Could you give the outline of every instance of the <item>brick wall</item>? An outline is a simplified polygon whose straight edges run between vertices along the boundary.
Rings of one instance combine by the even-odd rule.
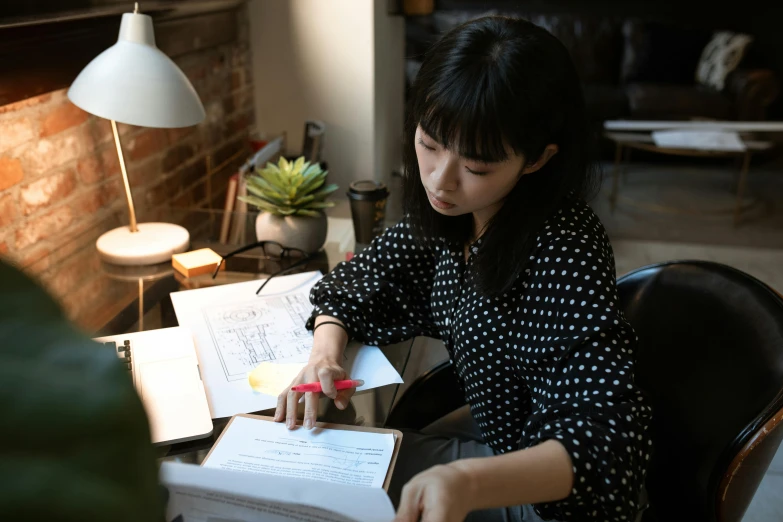
[[[124,300],[131,287],[115,283],[102,272],[93,244],[99,235],[127,220],[126,203],[109,121],[85,113],[68,101],[65,89],[0,107],[0,254],[40,279],[64,304],[71,316],[84,323],[94,317],[95,311]],[[247,148],[247,136],[254,123],[254,116],[246,8],[155,24],[159,48],[172,57],[194,84],[206,109],[207,118],[200,126],[183,129],[153,129],[119,125],[133,194],[140,221],[158,218],[162,213],[160,209],[169,206],[221,206],[228,178],[244,156],[208,178],[207,165],[216,166]]]

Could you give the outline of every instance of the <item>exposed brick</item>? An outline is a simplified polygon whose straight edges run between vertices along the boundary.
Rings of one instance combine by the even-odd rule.
[[[196,151],[194,146],[191,144],[180,144],[169,149],[164,156],[161,164],[164,172],[170,172],[176,169],[193,157]]]
[[[100,154],[100,161],[103,168],[104,175],[106,178],[120,176],[121,172],[118,155],[115,147],[111,146],[102,150]]]
[[[89,125],[92,135],[97,143],[111,142],[113,148],[113,132],[111,126],[110,120],[98,117],[96,117],[91,119]],[[138,127],[121,123],[118,123],[118,132],[121,137],[128,137],[142,127]]]
[[[0,106],[0,115],[19,111],[26,108],[33,107],[48,102],[52,97],[54,93],[48,93],[30,98],[2,106]]]
[[[181,191],[183,186],[182,177],[182,173],[176,172],[168,177],[159,184],[148,189],[146,192],[144,201],[148,207],[156,207],[172,201],[178,196]]]
[[[246,132],[255,122],[255,115],[253,111],[247,111],[245,112],[234,116],[226,122],[224,133],[224,138],[230,138],[241,132]]]
[[[112,216],[108,219],[101,218],[97,222],[94,220],[83,220],[77,221],[60,234],[47,240],[45,245],[51,249],[51,255],[47,257],[46,263],[54,265],[68,258],[77,252],[85,248],[92,248],[99,235],[120,225],[120,223]]]
[[[207,75],[207,70],[206,65],[201,64],[196,65],[184,68],[183,71],[188,78],[193,84],[204,79]]]
[[[33,121],[27,117],[13,119],[0,122],[0,151],[6,150],[31,140],[35,138],[35,129]]]
[[[153,185],[159,182],[163,177],[163,173],[160,158],[153,157],[146,161],[129,165],[128,170],[129,183],[133,189],[139,189]]]
[[[165,149],[168,143],[166,132],[162,129],[146,129],[128,141],[125,148],[130,159],[136,161],[146,158]]]
[[[233,70],[231,77],[231,84],[232,90],[237,90],[249,84],[250,84],[251,76],[250,69],[243,67]]]
[[[39,248],[35,248],[22,255],[18,260],[19,266],[25,269],[29,272],[37,275],[42,273],[50,267],[50,260],[51,250],[46,247],[41,247]]]
[[[91,135],[96,144],[99,144],[111,141],[113,138],[110,122],[102,118],[95,117],[91,119],[88,124],[88,128]]]
[[[5,194],[4,196],[0,196],[0,228],[2,228],[9,225],[15,221],[17,217],[17,210],[14,195],[10,194]]]
[[[21,161],[17,159],[6,157],[0,157],[0,191],[4,190],[21,182],[24,177],[24,172]]]
[[[92,214],[103,208],[113,205],[119,199],[121,183],[118,181],[92,187],[85,191],[77,197],[72,204],[75,216],[80,216]]]
[[[73,221],[73,215],[69,206],[61,206],[41,216],[29,221],[25,226],[16,232],[16,250],[22,250],[40,241],[61,233]]]
[[[198,205],[202,203],[207,197],[206,180],[191,187],[189,191],[192,195],[193,200],[194,204]]]
[[[245,67],[249,65],[250,59],[250,50],[248,46],[244,45],[236,45],[231,50],[231,63],[232,67],[237,68]]]
[[[56,296],[65,296],[81,282],[91,278],[95,274],[100,274],[100,259],[97,253],[94,249],[85,249],[68,258],[43,278],[45,286]]]
[[[20,194],[20,201],[23,214],[27,216],[42,208],[49,206],[53,203],[57,203],[65,198],[74,191],[75,183],[75,175],[72,169],[67,170],[41,179],[29,184],[21,189]]]
[[[183,187],[188,187],[202,180],[206,177],[206,164],[205,160],[201,159],[183,168],[181,172],[181,178]]]
[[[232,93],[231,97],[233,101],[233,105],[235,110],[239,110],[251,108],[253,107],[253,91],[252,87],[245,89],[239,90]]]
[[[42,119],[41,124],[40,137],[47,137],[84,123],[90,115],[70,102],[67,101],[55,108]]]
[[[23,157],[27,167],[27,173],[36,177],[57,169],[79,157],[85,149],[91,148],[94,144],[88,130],[80,131],[63,133],[47,138],[43,138],[39,140],[25,152]]]
[[[100,209],[103,206],[102,195],[98,188],[89,189],[85,194],[79,195],[72,205],[77,216],[84,215],[88,215],[94,213]]]
[[[176,207],[184,207],[182,208],[192,207],[196,202],[194,201],[192,188],[183,192],[178,196],[171,201],[171,206]]]
[[[104,170],[101,160],[96,155],[89,155],[79,160],[77,167],[77,171],[80,182],[88,185],[96,183],[104,179]]]
[[[236,108],[235,104],[235,100],[233,96],[225,98],[222,102],[223,106],[223,110],[225,114],[230,114],[234,113]]]
[[[190,127],[178,128],[166,129],[166,131],[168,138],[170,144],[175,144],[179,142],[185,138],[191,135],[195,131],[196,127],[192,126]]]
[[[243,150],[249,153],[249,145],[247,141],[244,137],[239,137],[221,146],[213,155],[215,165],[218,165],[225,161],[239,151]]]

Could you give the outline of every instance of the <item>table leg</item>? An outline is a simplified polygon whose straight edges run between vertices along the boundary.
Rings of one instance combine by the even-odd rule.
[[[622,160],[623,146],[618,142],[616,146],[615,160],[613,170],[613,174],[612,189],[610,195],[610,205],[611,213],[615,211],[617,199],[617,194],[619,186],[620,166]]]
[[[631,158],[632,148],[628,147],[629,148],[624,148],[624,156],[622,160],[621,159],[622,164],[621,165],[622,169],[621,174],[621,181],[623,185],[627,184],[628,180],[628,167]]]
[[[734,215],[734,227],[738,226],[742,209],[742,200],[746,188],[751,156],[751,151],[746,151],[743,157],[742,165],[737,186]]]
[[[141,278],[139,278],[138,283],[139,296],[138,301],[139,305],[138,320],[138,331],[144,331],[144,280]]]

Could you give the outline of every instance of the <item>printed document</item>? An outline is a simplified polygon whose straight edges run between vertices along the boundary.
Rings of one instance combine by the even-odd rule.
[[[272,408],[276,406],[276,395],[261,392],[279,388],[279,382],[268,386],[258,383],[252,388],[247,376],[262,363],[302,364],[308,360],[312,345],[312,335],[304,326],[312,311],[309,296],[310,291],[322,276],[318,271],[272,278],[261,295],[256,295],[256,291],[263,281],[259,280],[171,293],[171,297],[179,325],[190,328],[193,334],[212,418],[220,418]],[[402,382],[402,378],[377,347],[360,346],[357,342],[346,349],[343,366],[352,378],[366,381],[357,391]]]
[[[353,486],[313,481],[305,479],[242,473],[173,462],[165,462],[161,465],[160,480],[169,492],[165,522],[390,522],[395,516],[391,502],[383,489],[358,488]]]
[[[655,146],[669,148],[692,149],[741,152],[746,150],[746,146],[737,132],[732,131],[714,130],[666,130],[652,132],[652,136]]]
[[[393,456],[395,442],[393,434],[320,428],[287,430],[284,423],[235,416],[202,466],[237,471],[316,480],[361,487],[382,488]]]

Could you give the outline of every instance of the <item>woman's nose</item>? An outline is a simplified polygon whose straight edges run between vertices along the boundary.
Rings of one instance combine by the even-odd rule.
[[[454,162],[446,159],[438,163],[431,175],[431,178],[433,182],[432,189],[434,190],[446,192],[455,190],[458,185],[457,168]]]

